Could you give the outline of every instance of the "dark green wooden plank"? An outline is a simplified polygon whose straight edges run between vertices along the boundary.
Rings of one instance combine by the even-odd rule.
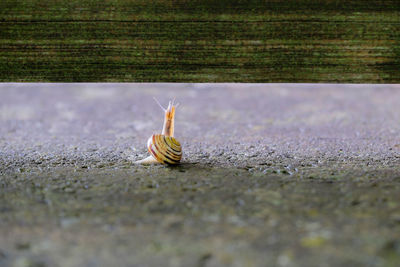
[[[3,0],[0,5],[0,81],[137,81],[210,82],[381,82],[398,83],[400,78],[400,7],[397,1],[193,1],[166,1],[110,0],[76,1],[27,0],[21,1]]]

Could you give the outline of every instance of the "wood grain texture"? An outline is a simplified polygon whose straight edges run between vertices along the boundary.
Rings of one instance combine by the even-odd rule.
[[[155,1],[133,0],[19,0],[2,0],[0,4],[0,81],[33,81],[96,82],[112,81],[147,82],[335,82],[374,83],[400,83],[400,6],[398,1],[341,1],[278,0],[272,1],[181,1],[163,0]]]

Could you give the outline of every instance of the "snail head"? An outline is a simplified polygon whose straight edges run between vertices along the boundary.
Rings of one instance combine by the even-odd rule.
[[[165,113],[164,123],[162,133],[164,135],[173,137],[174,133],[174,123],[175,109],[179,104],[180,103],[174,104],[175,99],[174,99],[171,101],[169,101],[169,104],[167,108],[166,109],[158,102],[156,98],[153,99],[156,101],[156,102]]]

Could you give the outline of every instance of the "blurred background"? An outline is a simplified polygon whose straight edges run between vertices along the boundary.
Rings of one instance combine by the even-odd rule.
[[[160,0],[156,1],[134,0],[3,0],[0,4],[0,81],[15,81],[108,82],[112,81],[141,82],[328,82],[355,83],[396,83],[400,81],[399,67],[400,61],[400,6],[397,1],[365,0],[297,0],[285,0],[263,1],[258,0],[210,1]]]

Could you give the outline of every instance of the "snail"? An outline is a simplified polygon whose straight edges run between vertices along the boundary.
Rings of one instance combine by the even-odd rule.
[[[182,155],[182,149],[179,141],[174,138],[174,123],[175,109],[179,104],[174,105],[174,100],[170,101],[167,109],[164,109],[158,101],[154,98],[158,105],[161,107],[165,114],[164,122],[162,132],[161,134],[154,134],[148,139],[147,144],[148,151],[150,154],[150,156],[144,159],[134,162],[140,164],[148,164],[159,163],[173,165],[177,164],[180,162]]]

